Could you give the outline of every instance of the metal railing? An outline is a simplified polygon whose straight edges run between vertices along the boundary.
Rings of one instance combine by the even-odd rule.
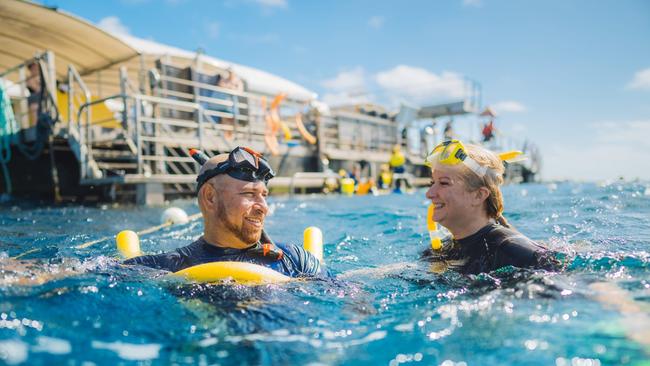
[[[121,93],[104,98],[92,100],[78,74],[72,68],[69,74],[69,82],[79,84],[69,90],[72,96],[77,95],[77,89],[82,90],[85,100],[76,111],[75,122],[69,121],[70,129],[78,132],[80,144],[85,145],[83,163],[96,162],[93,155],[96,134],[101,137],[102,131],[92,131],[97,124],[91,113],[92,106],[112,100],[121,102],[121,110],[116,113],[121,115],[119,137],[133,146],[132,163],[102,163],[101,167],[119,166],[113,174],[128,175],[141,179],[154,178],[173,184],[192,182],[198,167],[186,153],[186,148],[192,147],[214,152],[223,152],[231,149],[237,144],[250,146],[262,150],[267,150],[269,134],[278,139],[282,147],[282,154],[289,154],[295,146],[302,146],[302,154],[332,153],[331,158],[343,160],[359,160],[384,161],[398,140],[397,124],[393,121],[362,114],[337,111],[328,116],[321,116],[301,101],[249,92],[241,92],[196,81],[165,75],[159,77],[165,83],[153,92],[158,96],[146,95],[130,86],[125,68],[120,71]],[[312,147],[303,139],[305,130],[319,138],[318,144]],[[84,179],[99,178],[91,170],[83,169]],[[280,122],[281,128],[270,123],[271,117]],[[300,131],[298,118],[304,118],[304,125]],[[194,93],[186,93],[181,87],[194,89]],[[295,176],[290,183],[305,179]],[[179,179],[179,175],[186,175],[193,178]],[[276,99],[275,108],[271,109],[272,100]],[[323,173],[316,172],[322,180]],[[107,178],[105,173],[100,178]]]

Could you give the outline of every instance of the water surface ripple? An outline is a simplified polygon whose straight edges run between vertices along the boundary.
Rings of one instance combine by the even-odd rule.
[[[427,243],[424,190],[412,195],[351,197],[327,196],[270,197],[272,215],[267,220],[267,229],[276,241],[299,242],[305,227],[315,225],[324,230],[326,263],[336,278],[257,287],[187,284],[164,278],[159,271],[119,265],[112,240],[102,241],[86,249],[75,249],[79,244],[113,235],[124,229],[140,230],[157,224],[163,208],[120,206],[45,206],[27,202],[4,202],[0,212],[0,364],[116,364],[121,363],[255,365],[290,364],[335,365],[397,365],[401,364],[452,365],[632,365],[646,363],[650,355],[650,182],[618,182],[607,184],[566,183],[546,185],[515,185],[505,187],[506,217],[525,234],[565,254],[567,270],[553,273],[508,268],[477,276],[463,276],[453,272],[434,273],[429,263],[418,260]],[[142,236],[142,248],[148,252],[166,251],[188,243],[202,233],[202,223],[195,222]],[[173,202],[192,214],[198,211],[194,201]]]

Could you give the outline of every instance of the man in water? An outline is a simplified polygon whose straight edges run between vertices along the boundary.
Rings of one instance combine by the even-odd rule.
[[[275,174],[262,155],[248,148],[237,147],[228,154],[220,154],[209,159],[203,152],[191,150],[192,157],[202,165],[197,180],[198,202],[204,221],[204,233],[199,239],[189,245],[170,252],[156,255],[146,255],[126,260],[124,264],[136,264],[176,272],[189,267],[209,262],[228,261],[249,262],[267,267],[291,277],[312,276],[318,275],[321,271],[320,261],[301,247],[290,244],[284,245],[274,244],[263,230],[265,218],[268,212],[266,198],[268,194],[267,183]]]

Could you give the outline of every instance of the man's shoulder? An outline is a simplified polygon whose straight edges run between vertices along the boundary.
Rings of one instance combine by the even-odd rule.
[[[295,256],[298,255],[307,255],[312,256],[312,254],[305,249],[303,247],[293,243],[275,243],[276,246],[282,250],[286,254]]]
[[[125,260],[123,263],[130,265],[141,265],[153,268],[167,270],[173,272],[180,270],[197,249],[201,247],[203,242],[202,238],[199,239],[183,247],[170,251],[157,254],[144,255]]]

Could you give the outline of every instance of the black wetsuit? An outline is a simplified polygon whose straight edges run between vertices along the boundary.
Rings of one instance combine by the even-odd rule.
[[[122,263],[127,264],[136,264],[169,271],[176,272],[189,267],[209,262],[226,261],[247,262],[261,265],[270,268],[290,277],[315,276],[321,274],[321,267],[318,259],[302,248],[291,244],[285,245],[276,244],[276,248],[283,252],[282,258],[277,259],[261,255],[261,244],[257,243],[249,248],[243,249],[223,248],[209,244],[202,237],[187,246],[175,250],[171,252],[154,255],[146,255],[129,259]]]
[[[554,252],[538,244],[516,231],[494,223],[490,223],[475,233],[465,238],[452,240],[451,246],[438,255],[432,251],[426,251],[425,256],[433,257],[435,261],[441,259],[449,264],[450,268],[466,274],[477,274],[483,272],[489,272],[507,266],[512,266],[522,268],[540,268],[552,270],[557,268],[559,263],[555,258]]]

